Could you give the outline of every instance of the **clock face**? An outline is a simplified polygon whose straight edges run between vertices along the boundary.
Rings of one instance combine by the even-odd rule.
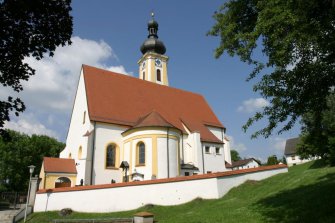
[[[162,65],[161,60],[159,59],[155,59],[155,64],[157,67],[161,67]]]
[[[142,67],[142,71],[145,67],[145,63],[146,65],[145,60],[142,64],[141,69]]]

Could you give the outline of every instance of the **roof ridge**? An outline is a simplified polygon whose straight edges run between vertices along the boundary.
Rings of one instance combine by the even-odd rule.
[[[122,76],[126,78],[131,78],[136,80],[145,82],[147,84],[158,86],[162,87],[169,88],[179,91],[185,92],[196,95],[203,98],[205,97],[199,93],[194,92],[169,86],[157,84],[149,81],[143,80],[133,76],[128,75],[123,73],[119,73],[114,71],[106,70],[102,68],[96,67],[90,65],[82,64],[83,69],[85,67],[86,67],[100,70],[104,72],[112,73],[113,74]]]

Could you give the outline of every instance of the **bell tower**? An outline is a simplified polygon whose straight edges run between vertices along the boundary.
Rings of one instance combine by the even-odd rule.
[[[152,19],[148,23],[148,32],[149,34],[147,39],[142,44],[140,49],[143,55],[138,62],[139,68],[139,78],[143,80],[149,81],[155,83],[168,86],[167,65],[168,60],[168,56],[164,55],[166,51],[166,49],[163,42],[159,40],[157,35],[158,29],[158,23],[154,19],[154,13],[151,13]]]

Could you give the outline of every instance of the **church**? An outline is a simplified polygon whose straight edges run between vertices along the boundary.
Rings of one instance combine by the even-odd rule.
[[[140,48],[142,55],[138,62],[140,76],[136,78],[86,65],[82,66],[75,97],[66,142],[66,146],[58,158],[45,158],[43,164],[40,176],[42,182],[40,188],[48,189],[45,185],[52,187],[68,182],[67,186],[84,185],[93,185],[178,177],[227,171],[225,164],[231,162],[229,141],[225,135],[226,130],[202,95],[174,88],[169,86],[168,73],[168,58],[164,44],[158,37],[158,25],[153,16],[148,25],[148,36]]]

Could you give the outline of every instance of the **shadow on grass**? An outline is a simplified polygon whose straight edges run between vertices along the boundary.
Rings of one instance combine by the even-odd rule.
[[[319,160],[315,160],[313,164],[308,168],[310,169],[314,169],[323,168],[329,165],[325,162],[325,160],[323,159],[317,159]]]
[[[256,211],[260,213],[264,218],[264,222],[285,222],[289,223],[298,222],[335,222],[335,173],[332,173],[319,178],[315,184],[298,187],[298,188],[281,192],[273,196],[263,199],[256,203]]]

